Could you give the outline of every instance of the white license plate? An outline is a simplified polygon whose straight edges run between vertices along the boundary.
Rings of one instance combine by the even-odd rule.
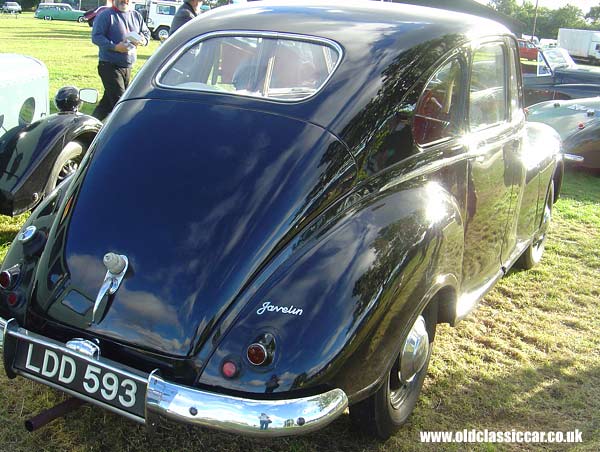
[[[145,400],[147,385],[145,378],[128,372],[124,372],[99,360],[84,357],[76,353],[53,347],[47,347],[36,342],[32,342],[19,338],[13,367],[25,373],[55,384],[103,403],[143,418],[145,414]]]

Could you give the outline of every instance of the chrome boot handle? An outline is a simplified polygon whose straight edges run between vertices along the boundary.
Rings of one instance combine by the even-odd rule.
[[[124,255],[118,255],[114,253],[108,253],[103,257],[103,262],[107,270],[104,280],[95,300],[92,315],[92,323],[97,323],[97,315],[103,300],[117,291],[128,269],[128,258]]]

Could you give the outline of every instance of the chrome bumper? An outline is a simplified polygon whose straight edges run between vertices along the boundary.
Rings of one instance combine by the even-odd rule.
[[[12,378],[18,374],[33,380],[61,390],[75,396],[147,425],[154,425],[153,418],[160,416],[174,420],[243,435],[271,437],[303,434],[323,428],[339,416],[348,405],[348,398],[342,389],[335,389],[317,395],[293,399],[277,400],[262,400],[230,396],[197,389],[165,381],[155,371],[147,375],[147,390],[145,404],[146,414],[145,418],[139,418],[116,408],[109,406],[36,377],[13,369],[9,358],[5,359],[4,346],[7,335],[25,335],[43,345],[62,348],[71,353],[64,345],[17,327],[15,321],[6,320],[0,317],[0,353],[7,375]]]

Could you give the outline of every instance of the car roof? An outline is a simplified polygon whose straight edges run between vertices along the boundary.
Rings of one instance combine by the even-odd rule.
[[[241,34],[245,31],[261,31],[324,38],[338,43],[344,52],[339,66],[323,89],[311,101],[283,105],[263,100],[236,99],[232,96],[220,95],[218,99],[212,94],[210,100],[253,108],[262,108],[312,122],[341,133],[351,119],[373,100],[382,84],[390,75],[385,74],[393,64],[400,64],[399,72],[409,70],[420,76],[430,67],[436,56],[442,57],[456,47],[469,40],[492,35],[512,35],[507,28],[495,22],[475,16],[412,5],[367,1],[304,1],[300,3],[284,1],[262,1],[216,8],[197,17],[167,40],[137,76],[126,98],[169,98],[185,100],[185,96],[201,99],[204,94],[166,92],[154,83],[156,75],[164,65],[187,45],[200,36],[217,31],[235,31]],[[405,92],[411,87],[399,82],[400,89]],[[425,53],[429,58],[420,58]]]

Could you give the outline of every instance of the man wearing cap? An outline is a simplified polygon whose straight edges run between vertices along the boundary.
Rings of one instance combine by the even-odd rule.
[[[179,7],[173,19],[170,30],[170,34],[172,34],[178,29],[186,23],[198,15],[198,11],[201,0],[186,0],[183,5]]]
[[[150,37],[150,32],[140,14],[136,11],[129,8],[129,0],[114,0],[113,7],[104,11],[95,18],[93,25],[92,42],[99,47],[99,57],[98,72],[104,87],[104,95],[92,114],[96,118],[102,120],[110,113],[130,82],[131,68],[136,60],[137,53],[136,49],[138,45],[147,45]]]

